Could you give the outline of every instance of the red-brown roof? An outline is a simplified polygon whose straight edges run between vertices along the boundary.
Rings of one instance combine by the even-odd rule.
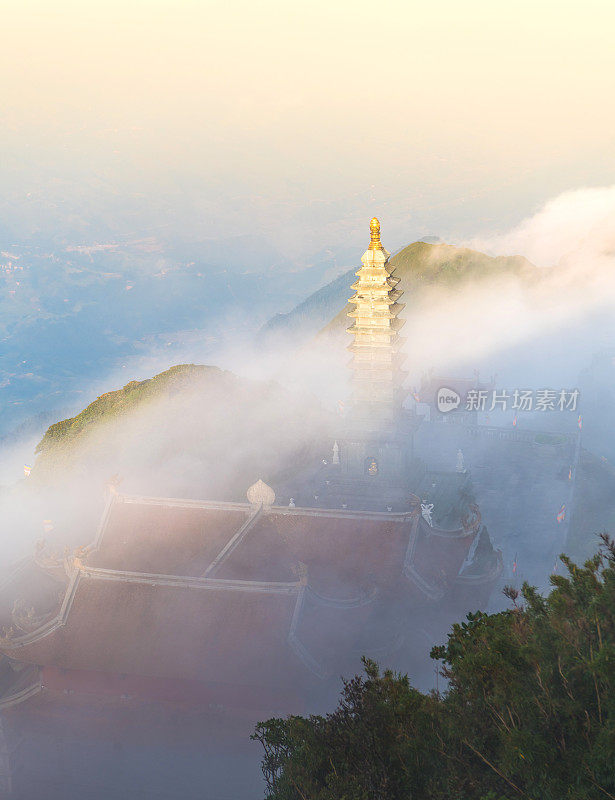
[[[190,576],[195,577],[201,575],[232,536],[241,526],[249,515],[249,507],[218,508],[209,506],[160,504],[132,502],[127,497],[124,502],[114,503],[99,545],[88,558],[89,565],[111,569],[151,573],[159,573]]]
[[[18,660],[64,668],[93,670],[114,673],[247,684],[285,680],[291,666],[296,667],[286,642],[297,598],[297,589],[292,585],[272,591],[247,590],[231,585],[217,587],[208,581],[186,582],[80,571],[74,578],[73,598],[55,627],[11,642],[4,650]]]
[[[467,531],[463,529],[448,531],[431,526],[419,515],[414,519],[404,565],[404,573],[421,595],[433,601],[439,600],[449,593],[455,583],[477,533],[474,529]]]
[[[384,584],[400,578],[403,559],[409,536],[410,521],[401,514],[395,520],[385,514],[337,514],[333,512],[307,512],[303,510],[275,510],[260,517],[235,550],[216,570],[216,577],[231,579],[258,580],[296,580],[296,568],[299,563],[306,565],[309,584],[317,592],[333,597],[352,597],[376,584]]]
[[[401,595],[405,585],[423,602],[436,602],[451,591],[476,533],[432,529],[420,515],[298,509],[256,509],[247,505],[120,497],[110,503],[95,543],[67,562],[67,585],[61,605],[29,634],[19,630],[0,642],[0,650],[14,659],[55,668],[251,686],[294,685],[298,675],[322,677],[355,668],[360,653],[387,653],[397,648],[400,620],[389,608],[392,594]],[[12,592],[28,593],[23,581],[5,589],[7,603]]]

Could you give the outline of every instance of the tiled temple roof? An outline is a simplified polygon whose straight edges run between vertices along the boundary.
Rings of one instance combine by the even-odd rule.
[[[328,512],[307,514],[303,509],[284,510],[280,509],[262,515],[242,544],[220,567],[216,573],[217,577],[259,580],[292,579],[297,563],[306,564],[309,584],[316,591],[328,597],[351,597],[375,584],[386,583],[399,578],[401,565],[408,540],[409,520],[407,515],[343,513]]]
[[[431,526],[416,512],[401,514],[252,506],[247,504],[207,503],[172,499],[112,496],[94,542],[65,560],[65,585],[60,598],[55,581],[56,605],[49,610],[50,594],[44,596],[46,614],[38,625],[6,631],[0,641],[0,652],[14,660],[38,666],[228,684],[272,685],[339,674],[359,654],[392,652],[404,634],[387,621],[387,598],[393,592],[424,603],[438,602],[452,591],[477,531],[472,526],[449,532]],[[11,593],[28,599],[37,582],[30,573],[45,574],[40,565],[20,566],[13,585],[4,584],[2,613],[10,623]]]
[[[88,564],[111,569],[155,573],[175,574],[197,577],[203,572],[249,515],[249,509],[244,507],[223,509],[197,506],[157,505],[152,503],[124,502],[115,504],[99,546],[88,559]]]
[[[173,577],[121,574],[84,568],[77,571],[69,586],[70,599],[56,623],[44,630],[11,641],[6,653],[19,660],[68,669],[81,669],[112,673],[229,683],[259,683],[286,679],[292,654],[285,643],[299,591],[294,584],[261,587],[199,579],[188,581]]]

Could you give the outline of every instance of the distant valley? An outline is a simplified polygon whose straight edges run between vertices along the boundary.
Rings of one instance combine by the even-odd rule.
[[[92,396],[91,387],[101,385],[115,375],[135,377],[132,371],[142,358],[153,357],[157,369],[191,357],[197,361],[209,360],[228,342],[250,335],[279,308],[291,308],[336,269],[335,259],[324,255],[313,263],[292,264],[262,238],[247,236],[230,239],[193,242],[160,241],[152,238],[76,244],[41,241],[0,244],[0,404],[3,411],[0,421],[0,438],[25,425],[25,429],[38,427],[39,415],[74,413]]]

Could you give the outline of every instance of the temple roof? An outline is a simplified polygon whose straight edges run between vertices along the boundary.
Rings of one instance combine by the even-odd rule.
[[[223,508],[215,506],[183,504],[158,504],[153,500],[143,503],[126,498],[126,502],[115,503],[97,547],[88,559],[90,566],[149,573],[163,573],[199,577],[232,536],[248,518],[250,510],[248,506],[228,504]]]
[[[400,570],[408,540],[409,523],[406,515],[368,514],[326,512],[322,513],[285,509],[262,515],[238,549],[221,565],[216,574],[219,578],[254,580],[292,579],[297,563],[305,564],[310,587],[323,595],[340,599],[358,596],[374,587],[399,578]]]
[[[0,642],[0,651],[15,662],[48,667],[228,684],[279,685],[340,674],[360,654],[392,652],[405,634],[387,611],[392,594],[416,604],[438,602],[452,590],[478,531],[472,522],[453,532],[431,527],[417,511],[399,514],[274,507],[111,495],[95,542],[65,559],[65,581],[59,593],[57,580],[39,598],[46,612],[39,618],[34,607],[29,628],[10,627],[12,598],[23,597],[28,605],[43,573],[43,559],[19,567],[1,591],[5,629]]]
[[[12,656],[19,660],[62,668],[94,670],[103,672],[194,680],[257,684],[271,680],[282,681],[288,673],[293,654],[284,642],[292,620],[298,593],[296,585],[246,588],[232,582],[188,581],[168,577],[105,573],[101,571],[80,569],[71,580],[69,600],[58,619],[49,628],[13,642]]]

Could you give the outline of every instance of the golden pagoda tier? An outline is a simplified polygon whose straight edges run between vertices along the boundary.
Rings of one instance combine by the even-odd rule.
[[[353,403],[355,415],[379,425],[394,421],[401,409],[403,398],[402,384],[406,374],[402,367],[404,359],[401,349],[404,340],[398,333],[405,323],[398,316],[405,305],[398,302],[403,293],[397,287],[400,279],[394,276],[394,269],[389,266],[389,253],[382,245],[380,238],[380,222],[374,217],[370,223],[370,245],[361,258],[362,266],[356,273],[358,279],[351,287],[356,293],[348,300],[356,307],[347,315],[355,321],[347,330],[355,339],[348,348],[352,354],[350,366],[353,371]]]

